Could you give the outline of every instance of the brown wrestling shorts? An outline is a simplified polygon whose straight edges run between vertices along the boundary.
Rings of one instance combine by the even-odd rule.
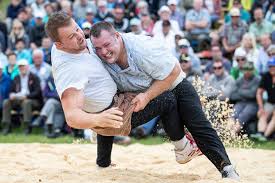
[[[135,107],[136,106],[131,104],[132,99],[138,94],[132,93],[121,93],[123,94],[115,95],[114,100],[114,105],[111,107],[118,107],[123,113],[123,125],[119,128],[102,128],[100,127],[90,128],[98,134],[105,136],[127,136],[130,134],[131,128],[131,119],[133,111]]]

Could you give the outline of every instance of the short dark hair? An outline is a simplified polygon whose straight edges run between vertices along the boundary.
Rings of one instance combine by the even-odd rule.
[[[9,52],[7,55],[8,59],[10,56],[14,56],[13,55],[17,57],[17,54],[14,52]]]
[[[60,41],[58,33],[58,29],[62,27],[65,27],[71,24],[71,16],[69,16],[66,12],[62,11],[60,11],[53,13],[49,18],[49,19],[45,27],[46,32],[47,34],[54,42],[59,41]]]
[[[24,42],[22,43],[26,44],[25,40],[22,38],[20,38],[16,40],[15,43],[16,44],[19,42]]]
[[[167,26],[165,27],[170,26],[171,26],[171,24],[169,20],[165,20],[162,22],[162,26],[164,27]]]
[[[115,29],[111,23],[104,21],[100,21],[102,22],[98,22],[93,25],[92,25],[90,33],[90,37],[94,37],[96,38],[100,37],[102,31],[104,30],[110,32],[115,32]]]

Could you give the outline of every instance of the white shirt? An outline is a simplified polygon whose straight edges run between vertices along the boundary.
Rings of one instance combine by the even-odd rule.
[[[61,98],[64,91],[69,88],[75,88],[78,90],[83,90],[84,94],[84,110],[92,113],[101,111],[105,109],[111,105],[113,98],[117,91],[117,87],[110,75],[104,67],[101,61],[92,50],[92,46],[90,40],[86,39],[87,43],[90,53],[71,54],[57,49],[54,44],[52,48],[52,70],[56,88],[60,98]]]

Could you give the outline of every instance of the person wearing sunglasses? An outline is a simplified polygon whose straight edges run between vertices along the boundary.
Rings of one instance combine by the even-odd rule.
[[[234,53],[233,62],[233,66],[230,71],[230,75],[236,80],[242,75],[241,70],[241,69],[246,62],[247,62],[246,56],[246,52],[245,51],[241,49],[237,49]]]
[[[180,57],[179,62],[182,70],[186,75],[186,79],[190,82],[192,83],[196,77],[201,77],[202,75],[202,73],[198,71],[193,69],[191,60],[189,56],[184,54],[183,53]]]
[[[256,101],[256,92],[258,87],[260,83],[260,78],[259,76],[255,74],[255,69],[253,63],[254,62],[246,62],[241,68],[242,73],[243,71],[243,76],[242,76],[236,80],[236,84],[231,95],[230,100],[235,103],[234,108],[234,119],[236,120],[235,133],[239,133],[244,125],[248,124],[252,119],[256,117],[257,112],[258,108]]]

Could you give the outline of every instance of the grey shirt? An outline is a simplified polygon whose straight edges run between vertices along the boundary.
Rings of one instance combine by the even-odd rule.
[[[104,62],[106,68],[109,72],[117,84],[118,89],[123,92],[126,91],[139,92],[143,92],[147,90],[152,84],[153,80],[164,80],[172,71],[174,67],[178,62],[177,58],[172,55],[172,53],[163,46],[157,41],[148,36],[136,35],[131,34],[121,34],[123,40],[125,45],[128,58],[129,67],[125,69],[121,69],[117,64],[109,64]],[[173,84],[171,88],[172,89],[178,85],[185,77],[185,75],[182,71],[181,73]]]

